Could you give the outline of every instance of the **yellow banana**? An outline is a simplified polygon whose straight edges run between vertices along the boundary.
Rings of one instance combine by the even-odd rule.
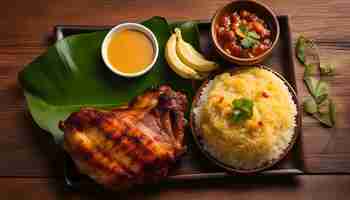
[[[177,54],[183,63],[192,68],[200,72],[208,72],[218,68],[218,64],[214,62],[206,60],[203,55],[198,52],[192,45],[183,40],[181,33],[181,31],[179,28],[175,28],[175,33],[177,38],[176,49]]]
[[[175,33],[174,35],[173,33],[167,42],[165,49],[165,57],[171,69],[176,73],[183,78],[188,79],[196,79],[200,80],[205,78],[206,76],[200,73],[199,73],[190,67],[186,65],[181,61],[176,52],[176,44],[177,42]]]

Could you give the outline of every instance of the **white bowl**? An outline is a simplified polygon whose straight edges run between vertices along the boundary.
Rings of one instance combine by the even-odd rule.
[[[140,24],[134,23],[122,23],[112,28],[105,37],[102,44],[101,51],[102,57],[104,62],[109,69],[116,74],[125,77],[135,77],[140,76],[144,74],[150,70],[154,65],[157,59],[159,51],[158,43],[156,38],[152,31],[146,27]],[[110,62],[107,55],[107,49],[113,34],[121,31],[126,29],[131,30],[135,30],[139,31],[143,33],[149,38],[152,43],[154,53],[152,61],[145,69],[136,73],[126,73],[122,72],[115,68],[113,66]]]

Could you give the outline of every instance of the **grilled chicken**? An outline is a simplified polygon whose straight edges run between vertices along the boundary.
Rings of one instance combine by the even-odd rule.
[[[79,170],[84,174],[88,175],[97,182],[104,185],[105,187],[117,190],[127,188],[134,185],[142,184],[152,182],[156,182],[167,175],[170,167],[184,151],[185,148],[183,143],[185,122],[184,115],[187,105],[186,97],[183,93],[173,91],[169,86],[162,86],[155,90],[146,91],[143,95],[136,97],[127,107],[108,110],[99,110],[92,108],[83,108],[79,111],[71,114],[66,120],[59,123],[59,128],[64,131],[64,149],[69,153]]]

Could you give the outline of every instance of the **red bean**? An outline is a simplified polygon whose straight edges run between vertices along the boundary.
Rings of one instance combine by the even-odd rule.
[[[231,20],[232,24],[236,24],[239,20],[239,15],[238,17],[237,13],[233,13],[231,16]]]
[[[241,10],[239,13],[240,17],[244,18],[250,15],[250,13],[249,12],[245,10]]]
[[[224,37],[225,29],[224,27],[218,26],[216,28],[217,36],[220,40],[221,39]]]
[[[228,27],[230,24],[230,19],[228,15],[224,15],[220,17],[219,20],[219,25],[221,26]]]
[[[240,53],[241,57],[245,58],[249,58],[250,57],[249,54],[249,49],[242,49],[241,54]]]
[[[225,41],[234,41],[236,39],[234,31],[230,30],[232,31],[224,31],[223,37]]]
[[[231,55],[238,57],[241,55],[241,50],[243,49],[234,42],[226,42],[224,45],[224,50],[227,50],[228,49]]]
[[[231,55],[239,57],[254,57],[259,55],[263,53],[271,47],[271,32],[268,28],[263,20],[257,17],[257,15],[246,10],[240,10],[232,13],[226,13],[219,17],[217,27],[216,25],[215,29],[220,46]],[[242,24],[247,27],[249,31],[254,31],[260,36],[259,43],[254,46],[255,47],[245,49],[237,43],[236,34],[236,30],[239,24]]]

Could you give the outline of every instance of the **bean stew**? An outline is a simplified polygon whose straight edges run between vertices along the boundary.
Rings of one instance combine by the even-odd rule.
[[[255,14],[243,9],[242,10],[238,10],[232,13],[224,13],[218,20],[218,22],[215,26],[215,30],[217,39],[221,48],[229,54],[236,57],[245,58],[251,58],[256,57],[260,55],[270,48],[272,44],[272,35],[266,23]]]

